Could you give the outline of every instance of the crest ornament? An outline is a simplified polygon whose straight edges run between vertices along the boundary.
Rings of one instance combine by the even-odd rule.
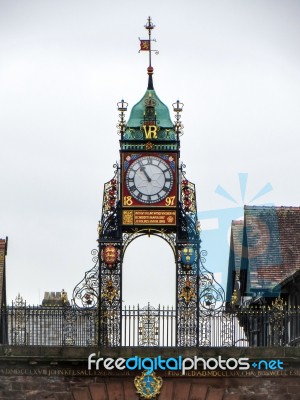
[[[137,394],[143,399],[154,399],[160,392],[163,382],[162,378],[156,376],[155,372],[148,374],[147,375],[147,371],[144,371],[141,376],[137,376],[134,380],[134,384],[137,390]]]
[[[188,247],[184,247],[181,251],[181,255],[180,260],[183,265],[187,267],[190,267],[195,261],[195,251],[192,246],[191,248],[190,246]]]
[[[118,256],[118,252],[116,248],[112,245],[108,245],[104,247],[103,252],[103,260],[105,264],[110,267],[116,263]]]
[[[101,253],[101,257],[103,261],[108,268],[110,268],[114,267],[117,262],[119,257],[119,253],[116,247],[111,244],[107,244],[109,245],[104,246]]]

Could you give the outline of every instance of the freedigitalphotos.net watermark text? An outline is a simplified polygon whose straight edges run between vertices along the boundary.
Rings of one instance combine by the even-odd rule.
[[[187,370],[214,370],[218,369],[223,370],[249,370],[251,367],[264,370],[269,369],[273,370],[278,369],[283,369],[283,362],[279,360],[269,360],[271,361],[262,360],[251,363],[249,359],[245,357],[241,358],[232,358],[224,359],[220,356],[206,359],[196,356],[183,358],[182,356],[166,358],[166,359],[160,356],[154,358],[146,357],[142,358],[138,356],[131,357],[127,359],[123,358],[104,358],[102,357],[96,358],[96,353],[91,353],[88,358],[88,370],[98,370],[103,367],[107,370],[111,370],[115,369],[120,370],[146,370],[148,375],[157,370],[182,371],[181,372],[184,376]]]

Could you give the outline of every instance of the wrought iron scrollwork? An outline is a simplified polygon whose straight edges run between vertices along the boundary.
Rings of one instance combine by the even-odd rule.
[[[66,345],[75,345],[76,343],[76,332],[77,334],[76,325],[77,315],[73,307],[69,305],[65,305],[64,307],[63,305],[63,344]]]
[[[233,320],[236,319],[235,315],[233,314],[229,314],[225,312],[224,308],[220,308],[222,309],[216,311],[215,313],[218,317],[218,321],[221,321],[221,326],[220,333],[221,343],[222,347],[233,347],[236,339],[235,336],[235,333],[233,329],[234,323],[233,325]],[[237,339],[242,341],[242,338]]]
[[[13,307],[15,311],[15,326],[13,330],[13,344],[16,345],[22,345],[26,344],[26,311],[27,311],[26,307],[26,303],[20,295],[19,293],[18,295],[13,303]]]
[[[101,231],[99,230],[102,237],[104,237],[107,239],[116,239],[120,237],[121,236],[120,221],[120,209],[119,202],[116,207],[107,217],[101,224]]]
[[[177,244],[178,257],[177,262],[177,342],[179,346],[197,346],[198,339],[197,336],[198,328],[197,324],[198,316],[198,280],[199,246],[195,244],[186,243]]]
[[[109,241],[106,236],[100,236],[99,239],[99,290],[100,288],[99,297],[100,336],[100,344],[110,346],[119,346],[121,338],[121,328],[120,324],[121,312],[121,276],[123,252],[121,240],[115,240]]]
[[[272,330],[273,336],[273,344],[276,346],[283,345],[284,343],[285,324],[285,316],[286,306],[282,298],[278,297],[272,302],[272,306],[271,308],[272,312],[270,314],[270,326]]]
[[[94,267],[85,273],[85,275],[81,282],[78,283],[73,292],[73,301],[76,307],[92,308],[98,305],[99,280],[98,252],[95,248],[91,253],[93,256]]]
[[[200,240],[199,235],[197,221],[192,213],[192,215],[191,215],[186,212],[183,207],[181,203],[179,206],[179,227],[178,225],[179,239],[181,240],[192,241],[196,241]]]
[[[195,302],[191,303],[179,302],[177,311],[178,313],[177,336],[177,346],[183,346],[192,347],[197,346],[197,334],[198,330],[197,323],[197,307]]]
[[[180,193],[179,216],[179,226],[178,228],[179,240],[193,241],[198,242],[200,241],[199,230],[199,226],[197,216],[196,194],[195,185],[186,178],[186,174],[184,170],[185,164],[182,163],[180,167],[181,178],[180,179],[181,184],[180,185],[181,190]]]
[[[215,346],[217,341],[223,345],[221,346],[229,346],[233,339],[231,325],[231,319],[226,315],[224,305],[225,297],[225,293],[222,287],[215,279],[213,274],[205,268],[203,264],[206,262],[207,251],[203,249],[200,253],[199,280],[199,346]],[[216,322],[219,327],[219,338],[215,338],[213,334]]]
[[[180,172],[180,191],[179,214],[177,245],[177,342],[179,346],[197,346],[199,341],[198,337],[199,299],[199,274],[200,252],[200,239],[199,232],[197,228],[197,213],[196,202],[195,185],[187,180],[184,171],[185,165],[181,163]]]
[[[102,209],[102,216],[98,226],[99,239],[102,238],[108,238],[115,239],[121,236],[120,213],[119,188],[119,183],[118,174],[119,168],[118,163],[114,164],[115,172],[114,176],[111,180],[104,184],[103,204]]]
[[[152,234],[151,235],[155,236],[160,237],[166,241],[170,246],[173,251],[175,257],[176,253],[176,237],[175,233],[171,232],[169,232],[165,229],[155,229],[151,228],[151,229],[147,228],[141,229],[135,228],[132,232],[126,233],[123,234],[123,252],[125,253],[126,250],[129,244],[134,240],[139,237]]]
[[[205,249],[200,252],[200,289],[199,287],[200,293],[200,312],[211,312],[217,309],[220,309],[224,307],[225,294],[224,290],[220,284],[215,280],[213,273],[209,272],[203,265],[206,260],[207,252]]]
[[[138,342],[139,346],[158,346],[159,342],[159,318],[157,310],[153,307],[148,304],[148,306],[146,306],[141,310],[139,312],[138,336]]]
[[[121,314],[120,307],[116,304],[113,305],[113,307],[107,307],[107,303],[103,302],[101,309],[99,325],[100,335],[100,345],[105,346],[111,347],[120,346],[121,340],[121,333],[120,326]]]

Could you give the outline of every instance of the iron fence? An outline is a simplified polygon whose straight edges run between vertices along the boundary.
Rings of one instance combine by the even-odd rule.
[[[75,309],[71,307],[42,307],[28,306],[16,307],[12,306],[7,308],[1,313],[5,314],[2,319],[6,325],[6,342],[11,345],[29,345],[52,346],[62,346],[67,345],[84,346],[97,344],[97,315],[96,310],[86,309]]]
[[[159,307],[156,309],[149,305],[143,308],[137,307],[125,307],[122,313],[122,331],[121,340],[122,346],[140,346],[153,347],[157,346],[172,347],[176,347],[176,311],[170,307]]]
[[[69,346],[89,346],[101,344],[109,346],[116,342],[114,337],[115,331],[110,328],[109,316],[99,322],[98,308],[87,309],[70,306],[55,307],[29,306],[17,306],[13,305],[3,309],[1,317],[2,343],[12,345]],[[237,309],[200,312],[198,335],[199,346],[224,347],[257,347],[280,346],[300,346],[300,308],[261,308],[257,309]],[[178,342],[177,314],[175,309],[167,307],[154,308],[149,305],[143,308],[137,307],[125,307],[122,311],[120,341],[121,346],[176,347]],[[186,331],[181,329],[181,335],[189,335],[188,326]]]

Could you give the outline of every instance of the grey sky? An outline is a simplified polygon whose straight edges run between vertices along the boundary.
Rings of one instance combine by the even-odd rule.
[[[44,291],[58,291],[64,288],[71,295],[74,286],[92,266],[90,250],[96,247],[97,221],[101,217],[102,185],[114,175],[112,165],[118,158],[119,138],[116,132],[117,118],[116,103],[123,97],[131,108],[142,96],[146,88],[147,55],[138,53],[138,37],[147,37],[143,26],[150,14],[156,27],[153,33],[160,54],[154,57],[154,86],[161,100],[169,106],[178,98],[185,103],[183,117],[185,134],[182,138],[181,160],[186,164],[187,177],[197,185],[198,209],[205,210],[232,207],[231,203],[213,192],[219,183],[234,196],[240,198],[236,177],[239,172],[249,173],[246,202],[268,181],[275,188],[264,200],[279,205],[299,205],[298,172],[299,168],[300,88],[300,2],[291,0],[195,1],[107,1],[1,0],[0,5],[0,118],[1,156],[0,237],[9,236],[7,267],[8,301],[19,293],[32,304],[42,300]],[[157,267],[161,283],[171,286],[172,264],[170,249],[151,238],[132,243],[126,255],[127,268],[141,273],[138,280],[133,272],[123,277],[137,288],[136,296],[125,291],[126,302],[133,303],[144,300],[140,293],[148,296],[140,279],[149,280]],[[163,288],[155,287],[161,303],[172,302]],[[152,258],[146,255],[148,244],[153,244]],[[143,262],[136,263],[137,253]]]

